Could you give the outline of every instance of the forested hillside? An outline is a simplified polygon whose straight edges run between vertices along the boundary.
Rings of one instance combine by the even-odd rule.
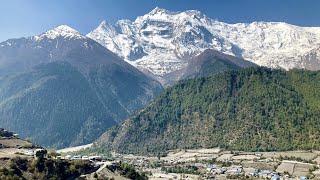
[[[263,68],[250,68],[241,70],[225,72],[211,77],[183,81],[167,90],[144,110],[127,120],[121,125],[115,127],[105,133],[98,141],[101,146],[124,153],[138,153],[142,154],[162,152],[169,149],[182,148],[209,147],[219,147],[236,150],[259,151],[306,149],[319,149],[320,145],[320,72],[315,72],[299,70],[286,71]]]
[[[162,91],[162,87],[158,82],[144,74],[96,42],[82,35],[77,31],[65,25],[62,25],[41,34],[26,38],[10,39],[0,44],[0,127],[16,132],[24,138],[29,138],[34,142],[41,145],[59,148],[69,146],[90,143],[101,135],[106,129],[128,117],[134,112],[144,107],[152,99]]]
[[[0,122],[1,126],[17,132],[23,137],[31,138],[35,142],[44,146],[62,147],[72,145],[90,143],[107,129],[129,115],[129,113],[142,106],[141,102],[147,101],[149,97],[145,95],[145,101],[141,98],[147,85],[139,81],[139,77],[129,76],[131,84],[124,86],[120,84],[123,77],[117,75],[123,72],[114,75],[118,77],[109,76],[105,73],[113,74],[117,68],[110,66],[104,67],[102,66],[96,70],[92,70],[89,77],[85,77],[75,68],[66,62],[54,62],[36,67],[31,71],[17,75],[5,77],[0,80]],[[117,91],[117,94],[111,93],[119,88],[125,91],[128,87],[129,86],[135,91],[127,94],[129,96],[122,96],[117,100],[118,95],[125,92]]]

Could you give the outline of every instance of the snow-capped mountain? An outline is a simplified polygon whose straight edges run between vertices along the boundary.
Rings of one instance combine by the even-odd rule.
[[[118,21],[115,25],[111,25],[104,21],[94,30],[87,35],[135,66],[143,70],[145,69],[160,77],[171,72],[178,70],[186,66],[189,59],[201,53],[206,49],[211,48],[227,54],[237,56],[253,62],[259,65],[277,68],[291,69],[294,68],[320,69],[320,61],[317,55],[317,50],[320,46],[320,28],[316,27],[301,27],[281,22],[254,22],[249,24],[245,23],[230,24],[218,21],[210,18],[198,11],[192,10],[181,12],[171,12],[164,9],[156,8],[149,13],[143,16],[137,17],[136,21],[124,20]]]
[[[66,55],[73,51],[75,51],[78,49],[86,49],[89,51],[93,49],[97,49],[101,48],[99,44],[70,27],[66,25],[62,25],[41,34],[29,37],[25,37],[16,39],[10,39],[1,43],[0,44],[0,75],[7,74],[7,73],[23,71],[31,68],[38,64],[51,62],[58,61],[67,60]],[[110,54],[114,54],[107,50],[101,50]]]
[[[71,38],[85,39],[85,36],[81,35],[81,33],[74,29],[66,25],[61,25],[53,29],[41,34],[42,35],[34,36],[34,38],[39,41],[43,39],[55,39],[60,37],[72,39]]]
[[[65,147],[66,146],[90,143],[109,127],[116,124],[144,106],[162,91],[162,86],[156,81],[143,73],[95,41],[83,35],[66,25],[62,25],[36,36],[8,40],[0,44],[0,126],[17,132],[23,137],[30,137],[36,142],[45,146]]]

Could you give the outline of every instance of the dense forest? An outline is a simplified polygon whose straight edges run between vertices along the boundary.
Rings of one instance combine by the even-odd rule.
[[[132,112],[144,106],[152,97],[154,92],[160,92],[162,88],[158,85],[147,81],[136,75],[125,72],[118,72],[121,70],[115,65],[101,66],[90,69],[88,76],[85,76],[68,62],[55,62],[47,64],[39,65],[30,71],[0,78],[0,126],[18,133],[24,138],[28,138],[37,144],[53,147],[62,147],[74,145],[90,143],[98,137],[108,128],[127,117]],[[133,90],[129,92],[124,92],[129,88]],[[129,80],[127,84],[123,79]]]
[[[35,143],[43,146],[59,148],[90,143],[96,139],[111,126],[127,118],[135,111],[145,107],[145,105],[162,91],[162,86],[155,80],[147,76],[95,41],[82,35],[68,26],[60,26],[41,35],[26,38],[10,39],[2,43],[0,47],[0,127],[16,132],[23,138],[28,138]]]
[[[101,146],[124,153],[133,153],[144,154],[149,153],[156,154],[170,149],[181,148],[212,147],[218,147],[235,150],[256,151],[274,151],[300,149],[319,149],[320,145],[320,72],[297,70],[286,71],[280,70],[273,70],[261,67],[254,67],[245,69],[229,71],[211,77],[194,79],[182,81],[164,92],[152,103],[136,115],[102,135],[98,142]]]

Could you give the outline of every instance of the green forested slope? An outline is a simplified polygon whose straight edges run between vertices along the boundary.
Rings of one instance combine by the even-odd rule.
[[[143,73],[95,41],[82,35],[71,28],[66,26],[60,26],[52,30],[40,35],[26,38],[10,39],[1,43],[0,50],[0,127],[16,132],[23,138],[29,137],[34,142],[43,146],[60,147],[90,143],[97,138],[110,127],[126,118],[137,110],[142,108],[162,90],[162,86],[157,81]],[[58,32],[54,37],[48,36],[48,32]],[[66,35],[72,32],[72,36]]]
[[[38,67],[34,71],[3,79],[0,83],[0,93],[1,97],[0,108],[0,121],[2,126],[20,133],[24,137],[28,137],[41,145],[64,146],[68,145],[72,142],[77,141],[77,136],[81,131],[83,138],[82,143],[92,139],[92,135],[86,136],[88,132],[93,133],[98,133],[108,127],[115,124],[114,118],[106,115],[106,111],[87,81],[81,74],[70,65],[66,63],[53,63],[44,66]]]
[[[87,78],[68,62],[55,62],[38,66],[32,70],[21,74],[3,77],[0,81],[0,122],[1,126],[19,133],[23,137],[27,137],[36,143],[44,146],[59,147],[89,143],[93,141],[107,129],[129,115],[133,111],[140,108],[151,98],[153,91],[146,93],[145,91],[152,89],[152,85],[145,79],[146,85],[141,77],[136,77],[134,73],[126,72],[114,73],[120,69],[115,65],[101,66],[91,69]],[[135,90],[131,95],[131,97],[121,96],[121,92],[116,89],[122,89],[126,90],[131,89]],[[116,83],[125,83],[128,78],[131,83],[126,86],[122,86]],[[125,79],[119,75],[129,75]],[[157,85],[154,85],[156,91]],[[114,93],[116,90],[118,94]]]
[[[262,68],[250,68],[241,70],[226,72],[212,77],[188,80],[180,83],[168,89],[158,98],[145,109],[122,124],[113,128],[102,135],[98,142],[102,146],[121,152],[129,153],[155,153],[170,149],[181,148],[210,147],[220,147],[237,150],[258,151],[304,149],[320,149],[320,95],[320,72],[314,72],[299,70],[285,71]]]

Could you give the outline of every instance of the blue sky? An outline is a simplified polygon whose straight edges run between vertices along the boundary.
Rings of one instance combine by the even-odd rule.
[[[200,10],[208,16],[212,18],[231,23],[241,22],[264,21],[282,21],[297,25],[310,26],[320,26],[320,0],[1,0],[0,5],[0,42],[9,38],[14,38],[38,34],[61,24],[67,24],[85,34],[97,26],[104,19],[112,23],[119,19],[133,19],[150,11],[157,6],[163,8],[174,11],[180,11],[190,9]]]

